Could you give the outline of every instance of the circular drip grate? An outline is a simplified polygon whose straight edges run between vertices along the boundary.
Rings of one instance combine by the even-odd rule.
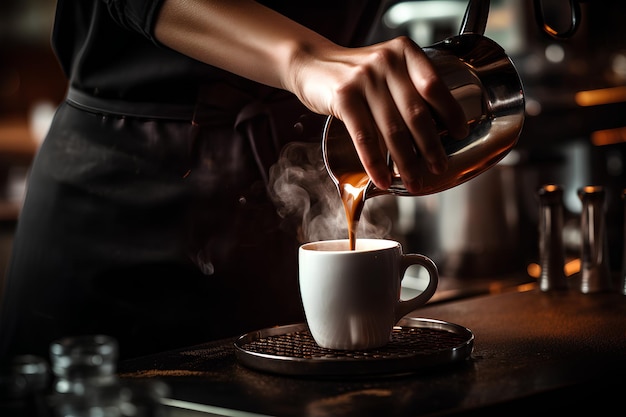
[[[335,350],[323,348],[317,345],[305,324],[300,324],[266,329],[241,336],[235,343],[237,358],[246,366],[260,370],[293,375],[361,375],[387,373],[401,373],[414,372],[420,369],[451,363],[468,358],[472,350],[474,337],[470,330],[458,325],[441,321],[428,319],[406,318],[401,320],[393,330],[390,342],[383,347],[370,350]]]

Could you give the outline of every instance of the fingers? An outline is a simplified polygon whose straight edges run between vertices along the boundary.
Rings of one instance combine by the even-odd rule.
[[[447,156],[443,148],[435,120],[441,122],[453,138],[461,138],[467,135],[467,123],[462,109],[439,76],[426,54],[414,43],[407,38],[398,38],[366,49],[360,57],[351,81],[345,84],[338,94],[334,114],[344,122],[366,171],[376,186],[383,189],[390,188],[391,176],[386,161],[387,149],[407,190],[412,193],[418,193],[422,180],[419,168],[419,161],[423,156],[429,170],[436,174],[443,174],[447,168]]]
[[[400,173],[402,181],[409,192],[418,192],[422,182],[416,149],[423,155],[431,171],[438,174],[444,173],[447,166],[447,157],[441,143],[430,113],[426,104],[417,93],[405,71],[404,75],[392,77],[384,83],[372,87],[372,91],[367,92],[367,97],[376,97],[376,100],[372,100],[370,106],[372,114],[391,157]],[[397,103],[409,103],[401,107]]]
[[[425,54],[418,46],[413,44],[409,46],[405,49],[406,59],[406,67],[409,75],[419,94],[434,112],[437,117],[448,130],[450,135],[454,138],[459,139],[464,138],[469,133],[468,130],[466,117],[460,105],[454,98],[445,84],[438,76],[437,72],[429,58]]]
[[[400,142],[397,147],[389,144],[390,154],[397,167],[406,188],[411,192],[418,192],[421,185],[421,178],[418,170],[416,148],[426,162],[429,170],[437,175],[445,172],[447,168],[447,156],[443,147],[430,110],[428,105],[415,88],[405,70],[404,73],[390,79],[388,86],[395,103],[404,103],[396,108],[400,119],[400,123],[405,123],[407,139],[389,137],[389,141]],[[406,149],[405,140],[410,141],[411,151]]]
[[[382,189],[388,189],[391,185],[391,174],[388,168],[385,145],[380,137],[376,124],[371,113],[366,104],[363,100],[352,98],[345,108],[349,109],[341,117],[352,140],[358,155],[369,177],[376,186]]]
[[[372,114],[405,186],[409,192],[417,193],[422,185],[422,179],[418,167],[418,157],[416,150],[425,161],[429,170],[435,174],[442,174],[447,170],[448,158],[442,145],[435,119],[439,120],[454,138],[462,138],[468,135],[466,119],[461,107],[451,94],[443,81],[439,78],[435,69],[428,57],[419,47],[407,38],[399,38],[391,42],[403,53],[397,57],[392,54],[386,56],[388,63],[385,73],[384,84],[380,82],[367,93]]]

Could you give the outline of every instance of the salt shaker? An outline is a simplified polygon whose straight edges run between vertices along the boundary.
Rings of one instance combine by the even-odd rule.
[[[563,190],[561,186],[552,184],[548,184],[540,188],[538,192],[540,204],[539,245],[539,251],[541,271],[539,282],[541,291],[562,290],[568,288],[568,283],[564,271],[565,257],[565,253],[563,241]]]
[[[611,290],[611,283],[610,268],[608,258],[607,238],[604,206],[605,202],[605,189],[600,186],[586,186],[578,189],[578,195],[582,203],[581,232],[582,239],[581,252],[581,279],[580,290],[584,294]]]

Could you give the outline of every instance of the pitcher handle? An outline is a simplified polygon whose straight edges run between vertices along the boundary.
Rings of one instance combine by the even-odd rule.
[[[534,0],[534,13],[536,22],[543,31],[554,39],[563,40],[571,38],[577,30],[580,24],[581,12],[579,1],[583,0],[570,0],[570,25],[567,29],[560,31],[556,30],[546,22],[542,4],[542,0]]]
[[[484,34],[487,23],[490,5],[490,0],[469,0],[462,22],[460,31],[460,35],[471,34],[477,34],[482,35]]]

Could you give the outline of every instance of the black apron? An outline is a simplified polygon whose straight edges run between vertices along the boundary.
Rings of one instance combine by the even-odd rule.
[[[101,100],[72,90],[57,112],[49,132],[32,165],[25,202],[19,220],[8,277],[0,327],[1,354],[33,353],[47,356],[48,343],[59,337],[83,334],[107,334],[118,338],[121,357],[131,357],[231,336],[266,327],[303,321],[297,281],[297,241],[295,227],[282,219],[268,193],[269,170],[287,141],[303,141],[319,147],[324,118],[308,111],[289,93],[260,86],[257,92],[239,91],[224,83],[204,88],[195,107],[175,106],[171,108]]]

